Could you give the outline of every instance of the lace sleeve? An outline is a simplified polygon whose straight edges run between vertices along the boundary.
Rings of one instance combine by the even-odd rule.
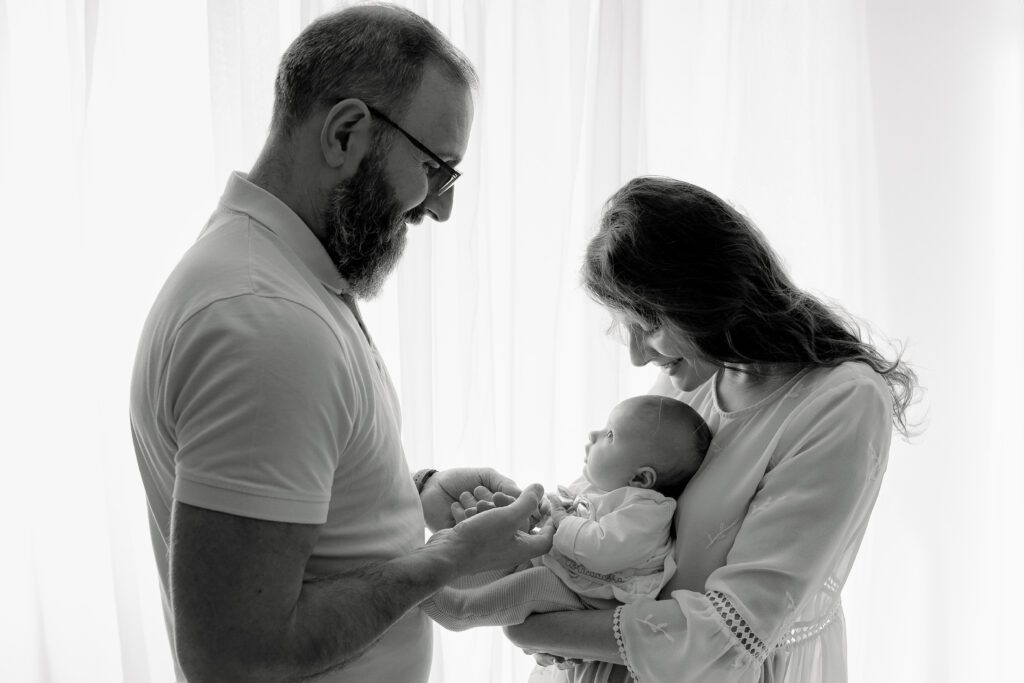
[[[759,664],[766,659],[769,649],[762,639],[752,630],[743,617],[724,593],[717,591],[710,591],[706,595],[725,627],[731,634],[736,644],[744,650]]]

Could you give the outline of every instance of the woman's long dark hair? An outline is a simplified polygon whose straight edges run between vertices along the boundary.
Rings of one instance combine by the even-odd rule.
[[[893,423],[904,437],[910,434],[906,413],[917,386],[917,377],[898,352],[894,360],[889,360],[870,343],[861,339],[859,328],[845,315],[793,285],[776,254],[753,223],[714,194],[695,185],[665,177],[634,178],[612,196],[605,208],[598,234],[590,241],[582,270],[584,287],[595,300],[611,309],[624,312],[652,327],[671,325],[689,336],[706,359],[716,363],[796,363],[806,366],[832,367],[849,360],[866,363],[885,379],[893,396]]]

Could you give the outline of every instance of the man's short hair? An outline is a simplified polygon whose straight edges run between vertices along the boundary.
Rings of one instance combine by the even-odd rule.
[[[360,98],[395,119],[403,114],[421,80],[425,66],[432,64],[454,83],[469,88],[477,87],[477,76],[471,63],[434,25],[412,11],[391,5],[366,4],[323,15],[307,27],[288,48],[282,57],[276,78],[272,128],[275,133],[288,135],[319,107],[329,107],[344,98]]]

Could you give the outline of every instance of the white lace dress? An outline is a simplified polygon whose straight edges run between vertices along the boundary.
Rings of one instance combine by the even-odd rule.
[[[836,368],[805,370],[757,404],[735,412],[722,412],[716,400],[717,377],[687,394],[663,392],[689,402],[707,421],[714,436],[707,458],[680,500],[676,515],[677,572],[656,601],[642,601],[620,607],[615,613],[621,644],[629,668],[594,662],[567,672],[547,671],[533,679],[597,682],[638,680],[644,683],[724,682],[833,683],[846,681],[846,639],[840,596],[868,522],[886,465],[891,434],[891,398],[884,380],[863,363],[846,363]]]

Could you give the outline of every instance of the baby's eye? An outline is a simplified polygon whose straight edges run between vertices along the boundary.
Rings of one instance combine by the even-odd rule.
[[[606,434],[607,438],[612,439],[613,437],[613,432],[612,430],[608,430]]]

